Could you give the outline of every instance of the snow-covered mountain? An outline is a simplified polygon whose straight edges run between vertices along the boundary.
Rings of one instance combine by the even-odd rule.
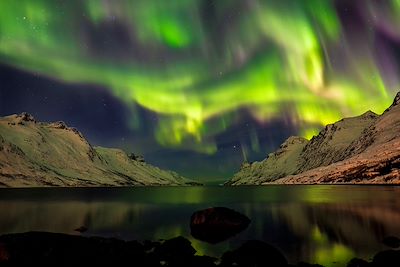
[[[309,141],[300,137],[289,137],[276,152],[270,154],[265,160],[249,164],[245,162],[241,168],[227,184],[228,185],[258,184],[281,183],[289,184],[294,183],[304,184],[315,183],[400,183],[400,91],[396,96],[394,102],[381,116],[369,111],[357,117],[343,119],[333,124],[328,125],[316,136]]]
[[[0,187],[25,187],[48,186],[130,186],[153,185],[183,185],[191,182],[172,171],[162,170],[149,164],[145,163],[143,159],[132,154],[128,155],[120,149],[115,149],[99,147],[92,147],[79,131],[66,125],[62,122],[48,123],[37,122],[32,116],[26,113],[0,118]]]

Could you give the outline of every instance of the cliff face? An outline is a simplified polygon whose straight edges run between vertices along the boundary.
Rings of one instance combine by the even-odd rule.
[[[263,161],[249,164],[240,170],[227,184],[234,185],[251,184],[286,183],[400,183],[400,93],[398,93],[392,105],[381,116],[369,111],[358,117],[347,118],[327,126],[316,136],[309,141],[305,140],[296,144],[291,144],[288,149],[287,143],[291,140],[300,140],[299,137],[291,137],[283,144],[277,152],[271,154]]]
[[[66,125],[62,122],[50,123],[37,122],[32,116],[26,113],[0,118],[0,186],[7,187],[64,186],[128,186],[151,185],[182,185],[189,181],[173,172],[163,170],[146,163],[140,157],[137,161],[121,150],[98,147],[92,147],[79,131]]]

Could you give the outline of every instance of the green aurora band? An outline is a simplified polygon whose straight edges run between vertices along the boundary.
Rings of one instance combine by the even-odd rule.
[[[212,155],[217,149],[214,137],[232,125],[241,110],[246,109],[260,124],[287,115],[300,134],[308,139],[320,130],[321,126],[334,122],[345,116],[358,115],[370,109],[380,114],[389,104],[399,83],[394,75],[385,75],[385,67],[378,64],[374,48],[374,29],[382,25],[396,33],[400,33],[400,1],[363,1],[363,14],[371,19],[371,28],[350,35],[335,8],[335,1],[322,0],[238,1],[163,0],[105,1],[1,0],[0,5],[0,62],[66,82],[83,84],[88,83],[103,86],[133,110],[129,123],[134,130],[140,128],[140,120],[135,113],[135,106],[139,105],[159,115],[155,137],[161,145],[177,149],[187,149]],[[111,25],[118,25],[126,43],[109,34]],[[212,10],[212,14],[205,15],[205,10]]]

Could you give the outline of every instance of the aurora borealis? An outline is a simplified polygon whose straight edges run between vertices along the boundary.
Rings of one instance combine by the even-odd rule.
[[[88,133],[90,141],[102,145],[110,144],[142,153],[157,165],[171,168],[193,177],[204,177],[214,170],[216,176],[224,176],[238,168],[241,161],[261,159],[290,135],[299,135],[309,138],[327,124],[348,116],[358,115],[370,109],[380,114],[388,106],[399,87],[400,41],[400,0],[357,0],[353,1],[307,0],[137,0],[130,1],[92,0],[83,1],[41,0],[2,0],[0,4],[0,64],[9,72],[22,71],[33,77],[40,77],[59,88],[55,92],[60,95],[75,94],[77,88],[92,96],[101,90],[107,92],[124,109],[123,122],[117,126],[111,124],[106,117],[100,121],[113,130],[106,137],[87,126],[79,129]],[[2,97],[10,94],[11,85],[26,89],[28,81],[20,82],[0,80],[0,114],[20,112],[12,107],[16,97],[30,99],[25,95],[14,95],[13,99]],[[23,111],[48,113],[60,103],[31,103],[27,105],[33,109]],[[61,114],[61,119],[80,125],[83,119],[80,112]],[[92,109],[94,98],[87,101],[75,109]],[[46,97],[50,90],[38,88],[34,93]],[[121,131],[127,141],[121,142]],[[165,151],[156,156],[154,151]]]

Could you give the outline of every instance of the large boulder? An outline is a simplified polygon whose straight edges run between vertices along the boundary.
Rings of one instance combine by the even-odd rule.
[[[198,211],[192,214],[191,219],[190,228],[191,226],[191,233],[194,238],[214,244],[225,240],[239,233],[248,227],[250,219],[244,215],[231,209],[223,207],[214,207]]]

